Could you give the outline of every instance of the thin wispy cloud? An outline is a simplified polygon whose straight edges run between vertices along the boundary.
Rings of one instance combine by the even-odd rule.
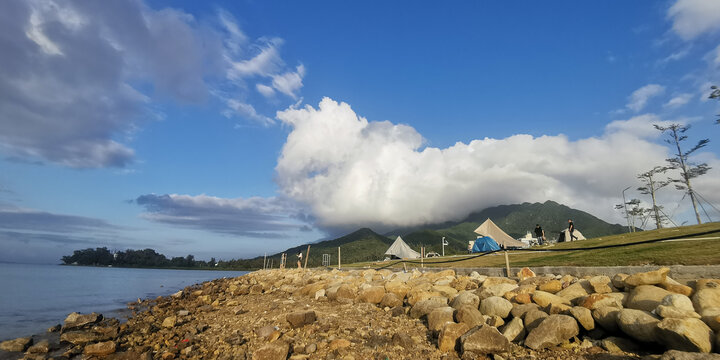
[[[647,104],[650,99],[657,96],[662,94],[665,90],[665,87],[657,84],[648,84],[636,90],[629,96],[627,105],[625,106],[629,109],[635,112],[641,111]]]
[[[288,232],[297,231],[304,231],[308,225],[298,220],[298,207],[292,202],[276,198],[264,198],[256,197],[245,199],[241,198],[227,199],[204,195],[193,196],[189,195],[167,194],[162,195],[149,194],[138,197],[135,202],[147,211],[141,216],[148,221],[191,228],[225,234],[261,238],[288,238]]]

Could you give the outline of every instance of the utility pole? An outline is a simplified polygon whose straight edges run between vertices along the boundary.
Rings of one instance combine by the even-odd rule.
[[[627,223],[628,227],[628,232],[631,232],[630,218],[629,214],[627,210],[627,205],[625,195],[625,191],[631,188],[631,186],[629,186],[622,191],[623,202],[626,218]]]
[[[447,245],[447,242],[445,241],[445,237],[442,237],[442,254],[443,258],[445,256],[444,249],[445,245]]]

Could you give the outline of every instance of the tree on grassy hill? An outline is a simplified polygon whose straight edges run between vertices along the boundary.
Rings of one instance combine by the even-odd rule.
[[[667,167],[657,166],[652,169],[637,176],[645,186],[643,186],[636,189],[645,195],[651,195],[652,203],[652,216],[656,223],[657,230],[658,229],[662,228],[662,224],[664,219],[660,214],[661,208],[657,205],[656,198],[656,192],[657,190],[670,184],[670,180],[660,181],[653,177],[659,174],[663,174],[671,168]]]
[[[674,153],[675,156],[666,160],[670,165],[670,169],[676,169],[680,171],[680,179],[675,179],[669,178],[668,180],[674,184],[677,190],[685,191],[690,197],[698,224],[702,223],[699,212],[697,208],[697,200],[691,184],[691,179],[706,174],[710,167],[705,163],[697,164],[691,163],[687,160],[691,154],[707,145],[710,139],[702,139],[693,147],[690,150],[683,152],[681,148],[681,142],[687,139],[685,132],[690,129],[690,125],[672,124],[665,127],[655,124],[654,127],[663,133],[667,133],[669,137],[665,141],[676,149],[677,153]]]

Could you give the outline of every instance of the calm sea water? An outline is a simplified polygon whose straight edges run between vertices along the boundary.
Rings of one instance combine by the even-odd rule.
[[[8,339],[42,332],[49,327],[62,322],[68,313],[75,312],[87,313],[95,311],[109,317],[117,316],[126,308],[126,304],[139,298],[152,298],[171,294],[187,286],[218,278],[239,276],[248,273],[244,271],[217,271],[109,268],[50,265],[10,264],[0,263],[0,341]]]

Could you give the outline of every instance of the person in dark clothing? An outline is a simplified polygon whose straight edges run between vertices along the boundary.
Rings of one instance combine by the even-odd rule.
[[[568,232],[570,236],[570,241],[578,240],[578,236],[577,238],[574,234],[574,230],[575,230],[573,221],[570,218],[568,221]]]
[[[544,244],[544,231],[540,225],[538,224],[536,224],[534,231],[539,244]]]

